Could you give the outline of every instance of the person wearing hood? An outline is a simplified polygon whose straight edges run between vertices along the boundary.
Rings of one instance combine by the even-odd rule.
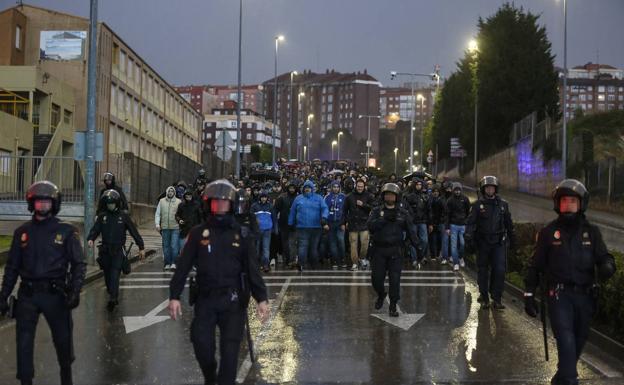
[[[453,261],[453,270],[458,271],[460,267],[464,267],[465,263],[463,258],[464,254],[464,236],[466,227],[466,223],[470,210],[470,201],[462,192],[463,189],[461,183],[455,182],[452,187],[453,193],[447,202],[446,234],[450,236],[451,249],[451,253]]]
[[[285,189],[286,191],[279,196],[276,201],[274,206],[275,218],[277,218],[279,236],[282,247],[282,255],[284,267],[285,266],[293,267],[291,265],[296,255],[296,232],[290,231],[288,223],[289,216],[292,205],[297,195],[297,181],[293,179],[287,185]]]
[[[201,207],[199,201],[195,199],[193,190],[188,189],[184,192],[182,200],[177,209],[175,217],[179,225],[180,232],[179,233],[179,250],[182,250],[187,236],[190,230],[202,222]]]
[[[478,301],[483,309],[487,309],[491,298],[493,302],[492,308],[496,310],[502,310],[506,307],[501,302],[505,281],[507,248],[514,249],[514,229],[508,203],[498,196],[498,179],[494,176],[484,176],[480,182],[480,189],[481,197],[473,203],[467,223],[465,239],[468,251],[476,249],[477,256],[478,283],[480,294]]]
[[[273,212],[273,206],[269,200],[267,191],[263,190],[260,194],[259,201],[252,204],[251,209],[251,213],[255,216],[258,226],[257,252],[260,257],[261,267],[265,273],[270,271],[269,264],[271,237],[275,222]]]
[[[116,184],[116,179],[114,174],[110,172],[105,172],[102,179],[104,186],[100,191],[99,196],[98,207],[97,205],[96,215],[106,211],[105,203],[103,203],[102,197],[105,191],[112,189],[116,191],[120,197],[119,209],[122,211],[128,212],[128,202],[122,188]]]
[[[329,211],[324,199],[319,195],[315,193],[315,186],[313,182],[309,180],[303,184],[303,193],[295,199],[290,211],[288,223],[291,228],[297,230],[298,256],[299,259],[298,268],[301,273],[307,261],[309,255],[311,264],[315,265],[318,261],[319,244],[321,236],[322,229],[329,230],[327,223]]]
[[[175,270],[176,266],[175,261],[179,251],[179,225],[176,219],[176,214],[181,201],[176,196],[176,190],[174,186],[169,186],[165,191],[165,197],[160,200],[157,206],[155,217],[155,229],[161,233],[164,261],[164,270]]]
[[[426,262],[425,258],[428,250],[428,240],[430,217],[430,212],[429,197],[425,189],[422,179],[414,178],[405,197],[405,201],[411,208],[412,219],[417,230],[419,242],[416,250],[410,248],[411,260],[414,267],[420,268],[422,264]]]
[[[346,226],[345,219],[345,209],[346,197],[340,190],[340,181],[333,181],[330,185],[330,191],[325,198],[325,202],[329,209],[328,224],[329,228],[328,237],[329,249],[332,261],[332,269],[336,270],[340,266],[344,266],[345,250],[345,230]]]
[[[188,187],[186,183],[182,180],[180,180],[175,186],[176,193],[176,197],[181,200],[183,199],[183,196]]]
[[[557,344],[558,358],[557,371],[551,381],[552,385],[579,385],[577,365],[590,331],[590,322],[597,309],[598,287],[595,281],[597,276],[599,282],[604,283],[616,273],[614,257],[608,251],[602,237],[600,229],[588,221],[585,215],[589,201],[589,194],[582,182],[572,179],[565,179],[557,185],[552,195],[554,210],[559,216],[537,233],[535,250],[528,267],[525,282],[525,312],[532,317],[537,317],[538,310],[535,299],[536,290],[542,279],[543,297],[548,305],[549,319]]]

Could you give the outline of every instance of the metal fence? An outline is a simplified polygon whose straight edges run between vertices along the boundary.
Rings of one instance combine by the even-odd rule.
[[[0,155],[0,201],[22,201],[29,186],[36,181],[48,180],[56,184],[63,195],[63,202],[82,202],[84,193],[84,171],[80,163],[69,156],[24,156]]]

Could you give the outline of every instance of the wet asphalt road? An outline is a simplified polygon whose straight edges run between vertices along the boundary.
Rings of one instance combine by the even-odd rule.
[[[300,275],[290,271],[275,271],[266,276],[271,298],[272,317],[262,326],[250,311],[258,363],[249,366],[246,346],[241,350],[239,380],[246,384],[460,384],[548,384],[556,369],[556,358],[547,363],[543,359],[542,335],[538,325],[527,317],[509,298],[505,298],[509,308],[503,312],[478,311],[476,284],[466,273],[455,274],[443,266],[431,263],[422,271],[405,270],[402,281],[401,317],[398,326],[386,322],[387,303],[379,313],[373,309],[374,295],[367,272],[333,271],[313,271]],[[162,258],[138,266],[131,275],[122,279],[122,300],[119,308],[110,314],[105,310],[106,296],[102,280],[87,286],[83,292],[80,307],[74,311],[75,351],[74,378],[76,384],[203,384],[201,373],[194,357],[189,335],[192,309],[186,306],[181,321],[167,320],[166,303],[170,273],[161,272]],[[47,324],[40,318],[36,344],[36,384],[58,384],[58,367]],[[588,355],[578,367],[584,384],[623,384],[622,369],[607,366],[595,357]],[[0,328],[0,384],[15,384],[15,325],[5,323]],[[550,339],[551,358],[557,350]]]

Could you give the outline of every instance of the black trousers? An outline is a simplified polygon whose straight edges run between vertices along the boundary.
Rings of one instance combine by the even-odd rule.
[[[110,300],[118,300],[119,292],[120,279],[123,261],[123,253],[121,245],[108,245],[100,250],[101,266],[103,270],[107,292],[109,295]]]
[[[34,378],[34,343],[37,325],[40,313],[43,314],[50,328],[59,365],[62,370],[70,370],[74,357],[72,334],[73,334],[73,323],[70,310],[65,303],[64,294],[52,292],[39,292],[31,293],[20,287],[16,310],[17,379],[28,380]]]
[[[562,291],[556,296],[549,296],[548,303],[551,326],[557,343],[558,357],[558,369],[553,379],[553,384],[560,385],[578,385],[577,363],[589,335],[590,323],[595,311],[595,299],[588,293],[576,293],[572,291]]]
[[[296,231],[290,231],[288,226],[279,226],[279,234],[284,265],[294,261],[294,256],[296,256]]]
[[[385,288],[384,284],[387,273],[389,280],[389,297],[391,302],[395,303],[399,301],[400,297],[400,282],[402,267],[401,249],[397,247],[381,248],[373,246],[369,251],[371,256],[371,278],[373,287],[379,296],[385,295]]]
[[[246,309],[242,308],[238,299],[233,300],[231,294],[215,296],[200,296],[195,305],[195,313],[191,328],[191,339],[198,362],[205,378],[205,384],[234,385],[236,376],[240,344],[243,337]],[[215,335],[216,325],[220,331],[220,364],[217,376],[217,364],[215,354],[216,339]]]

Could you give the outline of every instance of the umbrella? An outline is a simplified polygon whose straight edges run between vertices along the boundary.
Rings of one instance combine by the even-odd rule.
[[[280,175],[278,172],[267,170],[258,170],[252,172],[249,177],[250,179],[258,181],[265,182],[268,180],[272,180],[279,181],[280,179]]]
[[[435,181],[434,177],[430,174],[423,171],[416,171],[414,172],[406,175],[401,178],[405,181],[408,182],[414,178],[414,177],[419,178],[423,180],[427,180],[428,179]]]
[[[330,175],[342,174],[346,173],[342,170],[338,169],[334,169],[332,170],[326,174]]]

